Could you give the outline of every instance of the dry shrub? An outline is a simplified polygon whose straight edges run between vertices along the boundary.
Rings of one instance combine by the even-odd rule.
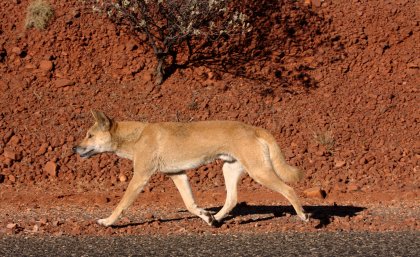
[[[327,131],[319,133],[314,133],[313,138],[314,136],[315,141],[316,141],[321,145],[323,145],[326,149],[328,153],[332,154],[334,150],[335,142],[335,140],[331,131]]]
[[[152,48],[158,62],[155,73],[155,83],[159,85],[164,81],[173,70],[187,63],[178,63],[177,55],[188,49],[188,58],[193,53],[197,42],[203,42],[203,40],[211,40],[216,41],[235,35],[242,35],[251,30],[246,15],[241,12],[240,8],[234,8],[232,1],[220,0],[105,0],[93,0],[95,9],[102,10],[108,14],[109,18],[119,26],[128,26],[135,35],[146,35],[148,45]]]
[[[47,2],[43,0],[35,0],[28,5],[25,24],[25,28],[29,29],[33,27],[37,29],[45,29],[50,21],[54,14],[53,10],[50,4]]]

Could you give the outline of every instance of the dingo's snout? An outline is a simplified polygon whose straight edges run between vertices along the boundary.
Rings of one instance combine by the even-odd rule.
[[[89,149],[84,147],[78,146],[76,146],[72,148],[73,152],[80,155],[80,157],[84,158],[88,158],[98,153],[94,150],[96,149]]]

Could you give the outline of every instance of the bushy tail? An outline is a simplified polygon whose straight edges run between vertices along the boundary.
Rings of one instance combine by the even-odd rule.
[[[303,172],[296,167],[288,165],[285,160],[284,156],[281,151],[275,139],[271,134],[266,131],[261,129],[261,130],[257,131],[257,136],[264,140],[268,148],[269,154],[270,159],[273,167],[277,175],[284,181],[290,183],[294,183],[300,181],[303,177]]]

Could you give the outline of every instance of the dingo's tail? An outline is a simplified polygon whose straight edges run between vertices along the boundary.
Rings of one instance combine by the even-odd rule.
[[[268,148],[269,156],[273,167],[276,173],[283,181],[287,182],[292,183],[300,181],[303,177],[303,172],[296,167],[288,165],[274,137],[269,133],[262,129],[257,131],[257,136],[261,138],[265,143]]]

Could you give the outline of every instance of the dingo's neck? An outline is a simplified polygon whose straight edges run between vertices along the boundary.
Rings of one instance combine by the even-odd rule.
[[[133,160],[133,154],[134,150],[133,149],[135,144],[139,139],[142,133],[144,128],[147,124],[139,122],[116,122],[115,128],[112,132],[112,136],[113,144],[115,148],[115,152],[118,156],[132,160]]]

